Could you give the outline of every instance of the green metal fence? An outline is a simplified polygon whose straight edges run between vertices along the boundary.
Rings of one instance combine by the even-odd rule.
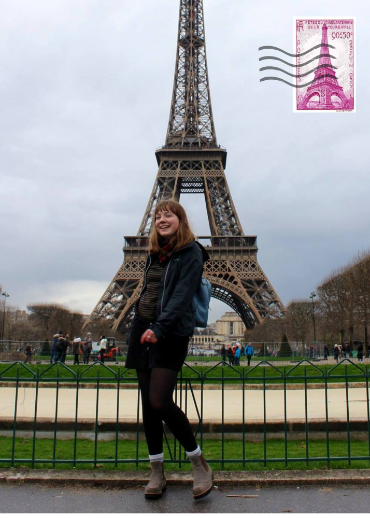
[[[198,443],[205,450],[209,441],[217,440],[217,447],[209,461],[223,468],[236,465],[242,468],[255,465],[292,467],[303,464],[308,467],[320,462],[329,468],[341,460],[350,466],[357,462],[366,462],[370,467],[370,438],[369,367],[345,360],[334,366],[320,367],[305,360],[294,366],[277,367],[267,362],[262,362],[250,368],[231,366],[221,362],[209,369],[198,369],[186,365],[180,374],[174,396],[177,403],[187,414],[193,414],[192,422]],[[62,364],[32,367],[17,362],[0,369],[0,440],[7,441],[8,447],[0,452],[0,465],[10,467],[27,465],[33,467],[41,465],[54,468],[61,465],[82,466],[136,466],[148,462],[140,417],[140,395],[134,371],[119,367],[112,367],[99,363],[74,369]],[[179,466],[187,463],[184,450],[164,428],[166,451],[166,463]],[[101,438],[109,432],[114,448],[107,456],[99,456]],[[92,452],[88,457],[80,447],[82,433],[85,429],[89,420],[89,438]],[[66,432],[73,445],[70,454],[62,456],[57,453]],[[84,390],[88,390],[89,419],[82,415],[82,394],[86,400]],[[102,420],[101,409],[108,397],[112,410],[108,418]],[[208,417],[207,399],[217,397],[212,419]],[[26,456],[20,454],[20,444],[27,437],[31,448]],[[134,445],[130,455],[119,454],[125,442]],[[297,436],[303,453],[291,450],[291,443]],[[135,409],[135,417],[129,422],[125,414],[129,405]],[[280,441],[279,452],[272,452],[270,445],[276,440]],[[275,398],[281,409],[278,419],[273,413]],[[230,396],[236,398],[238,405],[233,399],[234,417],[230,419]],[[48,448],[42,446],[47,431],[49,439]],[[292,404],[291,399],[299,394],[300,402]],[[322,417],[317,417],[317,406],[322,407]],[[334,409],[333,398],[338,395],[339,402]],[[61,401],[66,395],[69,390],[67,406]],[[339,436],[343,448],[338,450],[337,443]],[[320,448],[316,447],[318,434],[321,438]],[[260,445],[257,453],[253,450],[255,442]],[[68,413],[68,418],[60,414],[62,409]],[[314,396],[317,402],[313,405],[309,402]]]

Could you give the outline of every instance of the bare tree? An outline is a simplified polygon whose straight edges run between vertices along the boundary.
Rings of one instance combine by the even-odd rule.
[[[275,319],[269,318],[264,321],[263,324],[258,324],[251,330],[246,330],[244,334],[245,340],[249,342],[266,342],[279,343],[283,334],[282,330],[283,320],[281,319]]]
[[[34,303],[27,306],[28,309],[31,313],[31,317],[37,324],[41,325],[45,334],[45,337],[49,336],[51,332],[54,333],[58,331],[64,324],[65,326],[67,316],[70,314],[69,310],[65,307],[57,303]]]
[[[84,316],[82,313],[78,312],[70,312],[69,315],[68,321],[68,325],[67,329],[71,337],[77,336],[81,334],[81,332],[84,322]]]
[[[340,342],[343,343],[347,332],[351,348],[353,348],[355,330],[361,326],[364,332],[364,342],[366,356],[368,353],[368,327],[370,315],[370,253],[368,252],[358,256],[342,269],[335,271],[318,287],[319,301],[319,311],[321,318],[321,324],[325,329],[326,333],[339,333],[340,337]]]
[[[289,303],[286,309],[286,330],[287,334],[291,340],[304,343],[307,341],[311,328],[312,315],[311,302],[302,298],[301,300],[294,300]]]
[[[355,294],[356,306],[357,321],[363,330],[365,357],[369,357],[368,326],[370,318],[370,252],[366,252],[358,255],[352,266],[353,276],[353,282]]]
[[[326,320],[327,329],[339,333],[339,339],[340,343],[344,343],[344,334],[348,324],[347,312],[348,284],[345,274],[346,270],[345,268],[335,271],[317,288],[320,302],[320,311],[322,318]]]

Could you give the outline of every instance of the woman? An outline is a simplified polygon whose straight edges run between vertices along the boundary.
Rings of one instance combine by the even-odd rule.
[[[358,352],[357,356],[359,364],[360,363],[364,362],[363,361],[363,346],[364,345],[360,344],[357,350]]]
[[[57,344],[59,340],[60,336],[59,334],[55,334],[54,333],[52,342],[50,346],[50,362],[51,364],[57,361],[58,357]]]
[[[177,380],[177,374],[181,369],[187,355],[189,339],[194,329],[194,315],[192,305],[192,300],[201,283],[203,263],[210,258],[202,246],[196,242],[183,207],[175,200],[164,200],[157,204],[154,214],[154,225],[149,241],[149,255],[146,265],[143,284],[130,333],[126,367],[136,369],[142,400],[144,430],[148,446],[151,471],[149,483],[145,489],[145,497],[149,499],[160,498],[166,487],[163,465],[163,421],[184,448],[192,464],[194,476],[193,495],[195,499],[204,497],[212,490],[213,484],[212,470],[207,464],[195,439],[189,422],[186,416],[174,402],[172,396]]]
[[[334,347],[333,351],[334,353],[334,360],[338,363],[339,352],[339,348],[337,344],[335,344]]]
[[[63,347],[61,362],[64,363],[66,362],[66,359],[68,347],[72,346],[71,345],[71,343],[69,339],[69,335],[68,332],[65,336],[64,349]]]
[[[327,360],[328,359],[328,355],[329,351],[327,345],[325,344],[323,348],[324,356],[324,360]]]
[[[222,362],[226,363],[226,356],[227,354],[226,349],[224,344],[221,349],[221,354]]]
[[[81,343],[81,338],[79,337],[75,337],[75,338],[72,345],[72,353],[74,356],[74,365],[79,365],[79,356],[81,353],[81,347],[80,349]]]
[[[92,337],[91,332],[88,332],[83,342],[83,363],[85,364],[89,364],[89,360],[92,349]]]
[[[229,365],[232,365],[233,363],[233,354],[231,346],[230,346],[227,351],[228,361],[229,361]]]
[[[25,363],[32,363],[32,348],[31,344],[27,343],[26,346],[25,354],[26,356]]]
[[[99,349],[99,354],[100,360],[104,365],[104,354],[105,356],[108,341],[105,336],[106,335],[101,335],[99,344],[100,348]]]

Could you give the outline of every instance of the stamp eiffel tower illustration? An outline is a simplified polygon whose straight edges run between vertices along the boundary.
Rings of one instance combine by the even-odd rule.
[[[284,306],[257,261],[257,237],[245,235],[234,205],[225,175],[227,151],[217,144],[209,87],[206,53],[203,0],[180,0],[180,7],[176,67],[169,121],[165,145],[156,151],[158,170],[153,189],[140,226],[137,235],[125,237],[124,261],[85,324],[102,319],[110,319],[113,330],[125,333],[130,326],[135,302],[139,296],[147,252],[148,239],[153,223],[153,212],[158,201],[167,198],[179,200],[182,193],[204,193],[211,235],[197,238],[207,249],[211,259],[206,263],[204,273],[211,283],[213,297],[222,301],[239,314],[246,327],[250,329],[268,317],[280,316]]]
[[[336,108],[332,101],[332,96],[336,96],[340,99],[342,108],[349,109],[353,108],[353,102],[347,98],[343,91],[343,87],[339,85],[331,60],[329,53],[328,42],[328,36],[327,34],[328,28],[325,22],[322,28],[322,45],[318,64],[319,68],[315,71],[315,81],[309,86],[303,99],[299,104],[299,109],[303,110],[308,109],[308,104],[313,97],[318,97],[318,101],[315,105],[313,109],[320,110],[335,110]]]

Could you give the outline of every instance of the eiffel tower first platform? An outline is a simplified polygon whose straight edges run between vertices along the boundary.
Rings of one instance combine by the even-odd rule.
[[[211,283],[213,297],[222,301],[239,314],[248,330],[267,318],[280,316],[284,308],[282,303],[257,260],[257,237],[245,235],[234,205],[225,175],[227,151],[217,144],[210,95],[207,66],[204,23],[203,0],[180,0],[180,7],[177,52],[174,84],[169,121],[165,145],[155,152],[159,171],[137,235],[125,237],[124,252],[124,261],[88,319],[84,327],[97,320],[110,319],[113,329],[123,334],[128,330],[133,314],[134,304],[139,296],[147,253],[148,239],[153,223],[153,212],[158,201],[168,198],[180,199],[181,194],[204,193],[211,235],[197,238],[207,249],[210,259],[205,265],[205,275]]]

